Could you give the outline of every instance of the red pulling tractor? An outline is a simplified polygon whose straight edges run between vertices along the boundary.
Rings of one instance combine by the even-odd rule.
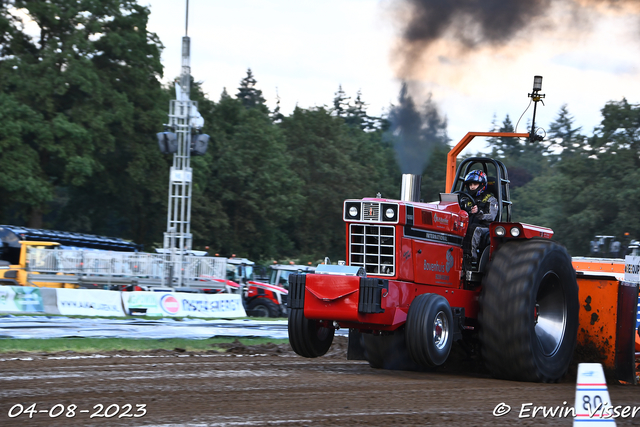
[[[420,203],[420,175],[404,175],[401,200],[370,198],[345,201],[343,215],[346,226],[346,261],[340,265],[319,265],[314,274],[290,276],[288,328],[291,346],[298,355],[311,358],[321,356],[329,350],[336,328],[349,328],[348,359],[366,359],[373,368],[420,370],[441,365],[448,359],[454,341],[471,348],[480,347],[485,364],[496,377],[510,380],[553,382],[561,378],[569,367],[577,341],[579,301],[576,275],[571,258],[564,247],[552,240],[552,229],[512,221],[508,173],[503,163],[492,158],[476,157],[465,159],[455,171],[456,157],[475,136],[531,138],[527,133],[483,133],[468,133],[449,154],[447,172],[447,193],[440,194],[439,202]],[[478,168],[489,177],[488,191],[496,197],[499,207],[497,217],[483,238],[478,263],[468,263],[463,243],[469,223],[470,196],[464,192],[464,176]]]

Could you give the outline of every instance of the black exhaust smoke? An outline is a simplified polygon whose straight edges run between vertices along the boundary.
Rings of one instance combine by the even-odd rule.
[[[512,39],[515,34],[526,29],[535,21],[544,16],[550,5],[551,0],[420,0],[403,0],[408,6],[409,18],[402,34],[402,43],[399,50],[400,57],[400,77],[410,75],[421,55],[433,42],[447,35],[452,37],[461,43],[464,48],[472,48],[478,45],[502,45]]]
[[[505,46],[518,36],[530,36],[533,41],[534,31],[551,31],[560,27],[565,30],[586,31],[591,17],[598,17],[603,8],[640,16],[640,0],[396,0],[396,16],[401,22],[401,37],[391,57],[396,66],[396,77],[403,82],[397,105],[392,106],[389,113],[390,131],[402,173],[422,174],[434,147],[439,143],[447,144],[449,140],[446,133],[447,121],[429,95],[423,96],[425,92],[415,80],[420,70],[424,72],[425,60],[433,43],[445,38],[456,42],[459,49],[446,53],[451,56],[464,55],[474,48],[487,46],[497,48]],[[436,58],[446,62],[449,58]]]
[[[401,39],[393,55],[398,68],[398,78],[403,79],[410,78],[419,68],[423,55],[435,41],[446,37],[459,42],[462,54],[478,46],[500,47],[506,45],[518,35],[535,36],[534,31],[553,31],[560,28],[578,31],[585,31],[591,18],[597,19],[603,9],[635,15],[640,15],[640,1],[636,0],[397,0],[396,5],[398,20],[402,23]],[[554,21],[552,14],[561,10],[568,13],[561,22]]]

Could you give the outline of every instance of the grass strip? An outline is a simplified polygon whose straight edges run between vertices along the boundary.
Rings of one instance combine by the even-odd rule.
[[[146,351],[159,349],[172,350],[177,348],[189,351],[205,351],[210,350],[225,351],[217,344],[234,342],[237,338],[244,345],[255,345],[269,343],[281,344],[288,343],[288,339],[252,338],[220,337],[205,339],[183,339],[179,338],[163,339],[100,338],[61,338],[39,339],[0,339],[0,353],[30,352],[39,353],[50,353],[68,351],[83,353],[90,353],[112,351]]]

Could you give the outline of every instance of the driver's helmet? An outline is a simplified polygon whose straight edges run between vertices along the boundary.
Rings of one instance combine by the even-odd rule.
[[[487,184],[487,176],[483,171],[479,170],[473,170],[467,174],[465,178],[464,183],[467,189],[469,189],[469,184],[474,183],[479,183],[480,185],[476,191],[476,193],[471,195],[476,197],[481,195],[485,191]]]

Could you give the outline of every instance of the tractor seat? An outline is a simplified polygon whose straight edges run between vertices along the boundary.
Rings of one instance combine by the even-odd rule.
[[[488,193],[492,194],[496,199],[498,198],[498,194],[497,181],[495,177],[488,176],[487,179],[487,187],[485,192]]]
[[[491,194],[495,197],[499,204],[501,203],[500,199],[498,197],[498,185],[496,177],[488,176],[487,179],[487,185],[486,192]],[[495,221],[501,221],[501,219],[502,209],[499,209]]]
[[[488,260],[490,241],[490,231],[488,228],[485,230],[483,230],[478,247],[478,256],[479,262],[478,271],[482,272],[485,270]],[[498,200],[498,192],[497,181],[496,177],[488,176],[487,179],[487,184],[486,193],[490,193]],[[500,210],[499,208],[495,221],[500,221]]]

